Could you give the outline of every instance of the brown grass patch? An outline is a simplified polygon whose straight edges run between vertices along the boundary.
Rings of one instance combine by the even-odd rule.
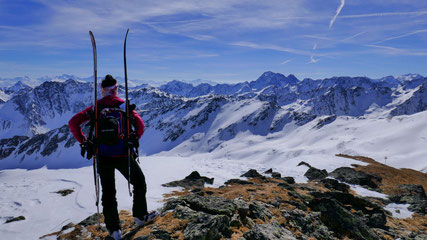
[[[370,164],[366,166],[362,166],[358,165],[355,170],[382,177],[382,183],[379,188],[386,194],[397,194],[402,191],[397,187],[402,184],[417,184],[422,185],[425,191],[427,191],[427,174],[415,170],[409,169],[397,169],[380,163],[371,158],[360,156],[353,156],[341,154],[337,154],[336,156],[352,159],[368,163]]]

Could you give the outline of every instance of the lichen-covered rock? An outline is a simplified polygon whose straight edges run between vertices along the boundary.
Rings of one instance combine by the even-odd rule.
[[[399,186],[399,189],[402,191],[398,194],[390,196],[390,200],[393,202],[398,203],[407,203],[411,205],[408,208],[408,209],[417,213],[421,215],[425,215],[427,212],[427,198],[426,194],[422,185],[414,184],[404,184]]]
[[[244,233],[243,237],[247,240],[296,240],[296,239],[291,232],[278,224],[278,223],[275,222],[271,224],[256,224],[253,229],[249,231]]]
[[[202,214],[193,221],[188,224],[184,231],[184,240],[201,240],[210,239],[214,240],[221,239],[222,237],[231,238],[232,231],[230,228],[230,217],[223,215],[218,215]]]
[[[188,205],[192,209],[198,211],[202,211],[211,214],[220,214],[225,215],[231,217],[236,209],[236,205],[230,200],[216,196],[200,196],[195,194],[191,194],[186,196],[182,198]]]
[[[335,232],[339,237],[349,236],[353,239],[360,240],[378,240],[381,238],[375,234],[366,224],[361,218],[353,214],[348,210],[344,208],[342,204],[337,201],[333,199],[327,198],[317,198],[310,201],[309,205],[312,210],[321,212],[321,219],[324,224],[331,230]]]
[[[361,197],[357,197],[353,195],[348,193],[338,192],[326,192],[322,193],[318,192],[313,192],[310,194],[317,198],[323,198],[334,199],[340,203],[344,206],[351,206],[351,209],[361,212],[361,217],[366,217],[366,224],[371,227],[380,228],[385,228],[386,221],[386,213],[382,207],[366,199]]]
[[[309,213],[296,209],[289,211],[282,211],[282,215],[286,218],[287,222],[288,220],[287,224],[292,227],[297,229],[307,236],[316,238],[317,239],[330,240],[334,240],[334,233],[327,228],[323,223],[320,218],[321,214],[320,212],[311,212]]]
[[[261,202],[254,202],[249,204],[249,217],[251,217],[253,219],[260,219],[266,221],[264,220],[269,219],[272,217],[272,213],[270,212],[265,204]]]

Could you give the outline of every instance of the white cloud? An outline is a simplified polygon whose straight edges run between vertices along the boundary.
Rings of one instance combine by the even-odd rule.
[[[287,60],[286,60],[280,63],[282,65],[289,63],[291,60],[289,59]]]

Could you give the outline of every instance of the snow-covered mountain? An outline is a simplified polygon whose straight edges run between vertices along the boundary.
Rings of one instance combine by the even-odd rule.
[[[210,152],[213,156],[222,157],[233,156],[240,159],[251,158],[255,156],[269,156],[270,161],[279,161],[282,157],[290,158],[303,155],[344,153],[366,155],[382,159],[386,157],[388,161],[396,166],[406,159],[409,167],[420,170],[427,167],[423,158],[427,152],[423,147],[427,133],[421,126],[425,120],[427,107],[426,87],[427,78],[417,75],[408,75],[396,78],[390,77],[374,80],[364,77],[336,77],[320,80],[305,79],[301,81],[292,75],[287,76],[267,71],[254,81],[235,84],[197,85],[176,81],[172,81],[157,88],[147,85],[131,88],[129,95],[146,124],[146,132],[141,141],[141,154],[174,154],[187,155]],[[91,83],[69,79],[65,81],[46,81],[39,86],[21,91],[0,105],[0,169],[11,168],[37,168],[46,165],[50,168],[78,167],[90,164],[79,156],[79,146],[70,134],[66,125],[71,116],[93,102],[93,87]],[[267,143],[271,151],[257,151],[259,147]],[[409,146],[406,139],[414,139]]]

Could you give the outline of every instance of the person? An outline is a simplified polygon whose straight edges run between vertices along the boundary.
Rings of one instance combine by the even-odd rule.
[[[140,167],[133,157],[129,163],[127,153],[127,149],[123,149],[122,154],[114,155],[105,155],[99,150],[98,170],[102,188],[102,197],[101,199],[103,208],[104,220],[111,237],[115,239],[121,239],[120,223],[117,206],[115,182],[115,170],[117,169],[133,185],[133,205],[132,210],[135,222],[139,227],[154,220],[158,213],[154,211],[149,214],[147,210],[146,191],[147,191],[145,177]],[[102,99],[97,100],[98,112],[104,108],[118,108],[125,109],[125,101],[118,97],[118,88],[117,81],[110,75],[106,75],[101,84],[101,91]],[[81,125],[90,120],[94,113],[94,107],[90,106],[82,111],[74,115],[69,122],[69,127],[71,132],[77,141],[89,151],[91,143],[82,132]],[[143,121],[136,111],[132,110],[131,114],[132,124],[136,131],[134,134],[137,142],[144,133],[145,126]]]

